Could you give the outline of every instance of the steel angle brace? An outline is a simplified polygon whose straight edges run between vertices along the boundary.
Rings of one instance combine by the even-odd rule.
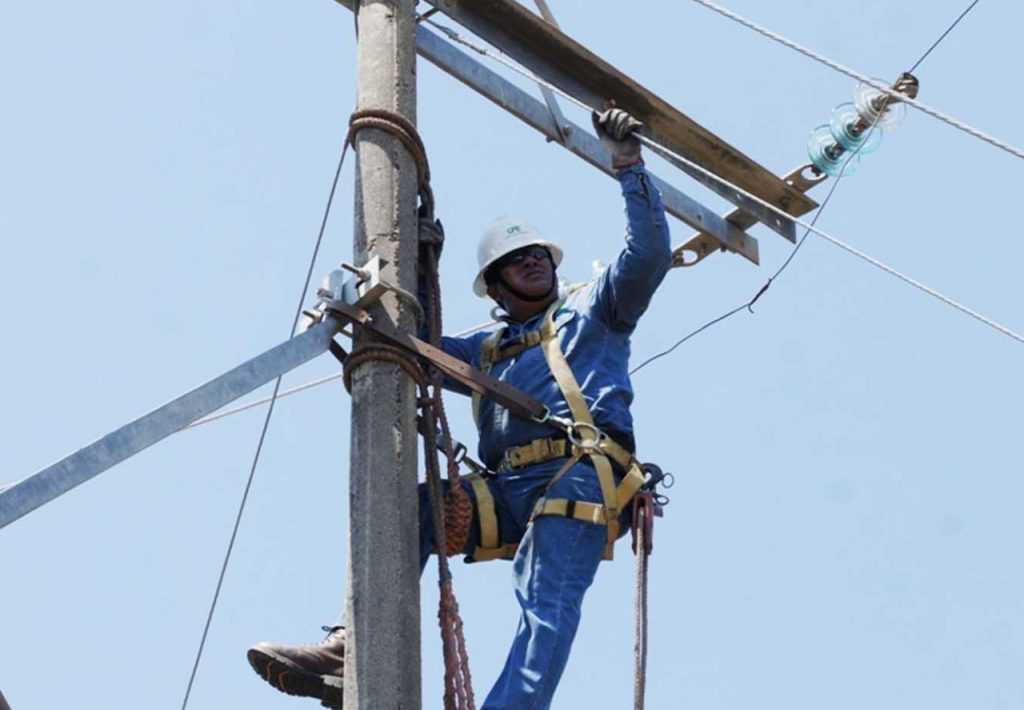
[[[568,134],[572,129],[568,124],[563,114],[555,96],[551,89],[540,83],[539,88],[550,113],[556,125],[559,136],[559,142],[564,142]],[[559,26],[552,12],[547,4],[546,0],[535,0],[535,3],[540,11],[545,21],[557,28]]]
[[[449,42],[422,27],[418,27],[416,34],[417,51],[431,63],[543,134],[548,140],[557,143],[585,161],[609,175],[615,176],[609,156],[600,142],[589,130],[567,121],[560,127],[546,105],[455,47]],[[757,241],[742,229],[729,223],[716,213],[680,191],[661,178],[652,174],[652,180],[661,193],[667,212],[699,232],[712,235],[717,243],[755,263],[759,263],[759,253]],[[351,10],[356,0],[337,0],[338,3]]]
[[[697,233],[691,236],[687,241],[673,249],[672,260],[672,268],[693,266],[714,252],[721,250],[733,250],[732,246],[720,239],[717,235],[705,229],[698,229]],[[787,184],[804,193],[826,180],[828,176],[815,170],[813,165],[807,164],[788,173],[782,178]],[[745,230],[758,224],[758,219],[740,209],[735,209],[724,217],[724,222],[739,230]],[[795,218],[807,213],[801,209],[791,213]]]
[[[504,78],[488,69],[445,40],[421,27],[417,32],[417,49],[421,55],[447,73],[540,132],[549,140],[558,143],[575,155],[609,175],[616,175],[607,151],[591,131],[566,120],[561,131],[544,104]],[[685,194],[661,178],[652,174],[652,179],[661,193],[667,211],[694,229],[714,235],[717,241],[756,264],[759,260],[758,243],[742,229],[730,224],[716,213]]]
[[[341,325],[337,319],[327,316],[319,324],[110,433],[93,443],[24,479],[0,490],[0,529],[57,497],[229,403],[327,351]]]
[[[500,403],[516,415],[540,421],[547,420],[550,413],[545,405],[516,388],[502,382],[408,333],[397,328],[389,323],[377,320],[361,308],[341,300],[325,300],[321,307],[328,316],[363,328],[414,355],[428,360],[448,376],[464,385],[474,392]]]

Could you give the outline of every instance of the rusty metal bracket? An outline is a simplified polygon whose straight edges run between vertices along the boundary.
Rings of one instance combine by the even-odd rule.
[[[716,237],[705,231],[698,231],[685,242],[672,250],[672,267],[691,267],[717,251],[734,251]],[[784,182],[801,193],[805,193],[828,178],[811,164],[807,164],[791,171],[782,178]],[[742,231],[758,224],[758,220],[749,213],[736,209],[725,216],[725,222]],[[807,212],[798,211],[792,215],[798,217]]]
[[[344,322],[349,322],[367,329],[385,340],[429,361],[448,376],[464,385],[472,391],[499,403],[517,416],[540,421],[549,419],[550,412],[543,403],[519,390],[480,371],[387,322],[377,320],[361,308],[341,300],[330,300],[323,303],[324,312]]]

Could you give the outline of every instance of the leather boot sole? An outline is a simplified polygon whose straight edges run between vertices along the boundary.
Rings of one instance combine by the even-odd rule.
[[[320,699],[323,706],[337,710],[343,710],[343,678],[335,676],[324,676],[310,673],[290,660],[267,649],[251,648],[246,655],[251,666],[258,675],[278,690],[290,695]]]

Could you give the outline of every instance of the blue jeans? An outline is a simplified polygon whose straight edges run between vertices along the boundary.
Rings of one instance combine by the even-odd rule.
[[[527,525],[535,503],[544,492],[548,481],[565,460],[558,460],[516,471],[505,471],[487,481],[494,499],[503,544],[520,542],[513,564],[516,597],[522,611],[520,622],[503,670],[480,710],[544,710],[550,707],[553,695],[565,667],[581,616],[581,605],[585,593],[592,583],[602,557],[607,535],[606,527],[564,517],[544,516]],[[579,463],[560,478],[547,493],[547,497],[602,502],[597,474],[589,464]],[[434,550],[434,533],[425,484],[420,484],[420,553],[421,571]],[[471,556],[479,540],[479,529],[475,515],[470,539],[464,552]],[[463,484],[472,497],[472,490],[468,484]]]

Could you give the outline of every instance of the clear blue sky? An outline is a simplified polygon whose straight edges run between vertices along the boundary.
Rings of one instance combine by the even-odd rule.
[[[671,504],[657,530],[652,570],[649,708],[1015,709],[1024,706],[1024,488],[1020,460],[1023,347],[813,236],[756,308],[710,330],[637,375],[635,412],[641,455],[677,473]],[[6,4],[0,12],[0,77],[5,99],[0,144],[0,315],[4,328],[0,483],[21,478],[286,337],[354,97],[356,73],[352,16],[330,0],[294,2],[58,2]],[[0,531],[0,687],[15,710],[179,708],[262,419],[257,410],[173,437]],[[189,707],[199,709],[317,707],[272,691],[251,672],[243,653],[255,641],[313,642],[338,613],[344,592],[349,400],[337,382],[279,402]],[[912,110],[906,120],[837,192],[819,226],[1014,329],[1024,330],[1017,209],[1024,162]],[[852,94],[854,82],[689,2],[554,0],[551,8],[571,35],[778,174],[804,163],[806,135]],[[616,184],[422,61],[418,119],[430,156],[439,211],[450,235],[443,266],[446,324],[453,331],[484,321],[488,307],[470,292],[477,236],[492,216],[519,211],[566,247],[565,275],[578,280],[619,250],[624,220]],[[871,0],[850,4],[730,0],[730,7],[867,74],[891,79],[912,64],[967,4],[964,0],[903,4]],[[982,2],[919,69],[921,99],[1015,144],[1024,145],[1017,77],[1024,6],[989,1]],[[599,575],[555,707],[623,708],[631,705],[632,560],[624,545]],[[670,274],[633,341],[637,362],[751,296],[792,250],[780,237],[760,228],[761,268],[725,253]],[[517,618],[507,564],[453,565],[478,696],[482,698],[502,661]],[[429,567],[423,586],[424,708],[440,708],[442,670],[436,620],[436,569]],[[316,274],[351,258],[352,163],[348,164]],[[326,357],[286,377],[286,388],[331,373],[337,365]],[[657,172],[721,212],[725,204],[652,160]],[[458,436],[473,441],[467,402],[449,404]],[[691,231],[673,220],[675,244]],[[569,118],[585,125],[586,115],[567,105]]]

